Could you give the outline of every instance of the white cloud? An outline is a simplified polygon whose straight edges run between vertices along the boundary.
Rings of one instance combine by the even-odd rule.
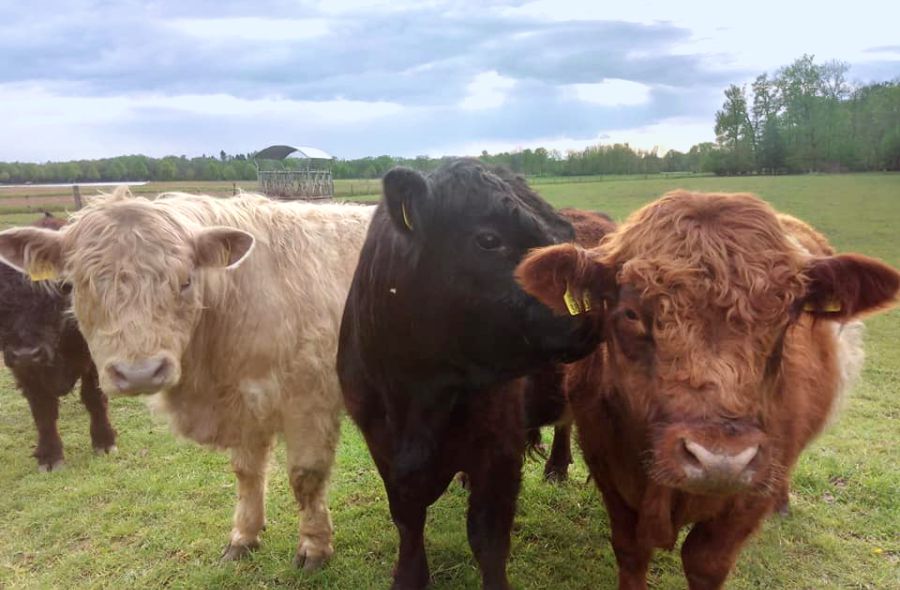
[[[685,152],[698,143],[711,141],[715,140],[712,123],[707,119],[669,118],[649,125],[633,128],[608,131],[601,134],[600,138],[602,144],[619,143],[629,143],[632,147],[648,150],[656,147],[660,155],[672,149]]]
[[[491,153],[519,151],[541,147],[550,150],[557,150],[563,154],[570,150],[581,150],[587,147],[600,144],[607,145],[618,143],[628,143],[632,148],[647,150],[656,148],[660,156],[672,149],[685,152],[698,143],[714,140],[712,128],[708,120],[703,119],[671,118],[649,125],[635,128],[603,130],[592,138],[577,138],[561,136],[538,138],[525,141],[475,141],[462,144],[437,146],[425,152],[435,156],[450,154],[478,156],[484,149]]]
[[[274,42],[312,39],[326,35],[330,31],[328,20],[318,18],[302,19],[295,19],[252,17],[236,17],[234,18],[185,18],[166,21],[165,24],[187,35],[209,40],[226,42],[235,39]]]
[[[690,34],[690,39],[671,47],[673,53],[689,55],[704,55],[712,65],[725,68],[747,68],[757,73],[787,65],[804,53],[815,54],[818,62],[837,59],[859,63],[875,58],[864,49],[897,43],[896,8],[891,10],[883,0],[856,0],[852,5],[840,4],[833,0],[816,3],[779,0],[758,0],[739,9],[715,9],[707,2],[673,2],[669,0],[640,0],[629,2],[594,2],[583,0],[536,0],[519,6],[504,8],[501,13],[510,16],[525,16],[545,21],[621,21],[645,24],[668,23],[685,28]]]
[[[459,106],[465,110],[478,110],[496,108],[502,106],[505,102],[509,92],[516,84],[514,79],[503,77],[495,71],[488,71],[476,75],[467,87],[467,95],[461,102]]]
[[[79,95],[77,85],[54,85],[49,87],[34,83],[0,84],[0,102],[8,118],[0,130],[0,161],[28,159],[37,160],[99,157],[131,152],[158,153],[156,148],[142,144],[141,137],[122,138],[118,130],[128,124],[141,122],[151,111],[163,111],[175,116],[221,118],[222,135],[227,135],[231,121],[254,119],[261,124],[296,129],[305,125],[347,127],[398,114],[404,110],[404,106],[389,102],[370,102],[339,99],[323,101],[304,101],[276,98],[244,99],[225,94],[215,94],[90,96]],[[183,153],[177,146],[178,130],[172,129],[174,153]],[[115,137],[115,144],[109,144],[108,137]],[[217,145],[215,139],[208,142]]]
[[[589,84],[575,84],[562,86],[564,93],[584,102],[597,105],[610,107],[617,106],[634,106],[647,103],[650,99],[650,87],[644,84],[627,80],[617,79],[606,79],[599,83]]]

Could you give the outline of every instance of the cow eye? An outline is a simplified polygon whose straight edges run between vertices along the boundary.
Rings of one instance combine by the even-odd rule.
[[[501,239],[496,234],[489,232],[485,232],[477,234],[476,239],[477,244],[483,249],[488,250],[497,250],[502,244]]]
[[[180,285],[180,289],[182,293],[186,292],[191,286],[192,285],[191,278],[189,277]]]
[[[635,321],[639,319],[639,314],[638,316],[637,312],[630,308],[627,308],[624,313],[625,317],[629,320]]]
[[[72,285],[69,283],[63,283],[60,288],[61,293],[64,295],[68,295],[71,293],[72,289]]]

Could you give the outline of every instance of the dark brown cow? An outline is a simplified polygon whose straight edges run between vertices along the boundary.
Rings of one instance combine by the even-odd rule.
[[[36,283],[10,267],[0,263],[0,339],[4,361],[29,404],[38,433],[38,443],[34,452],[40,471],[52,471],[63,466],[63,444],[57,429],[59,399],[73,388],[77,380],[81,379],[81,399],[91,417],[90,433],[94,450],[99,454],[115,450],[115,433],[107,416],[107,399],[98,386],[98,376],[87,347],[74,319],[68,313],[69,299],[65,286]],[[65,222],[48,214],[33,225],[47,229],[59,229]]]
[[[564,386],[564,371],[561,365],[549,366],[529,378],[525,395],[525,421],[529,429],[527,436],[529,449],[542,456],[546,455],[541,438],[540,426],[553,425],[554,431],[552,446],[544,467],[544,476],[549,481],[565,481],[568,476],[568,467],[572,463],[571,444],[571,435],[573,419]],[[604,236],[613,231],[616,226],[610,217],[603,213],[569,208],[559,209],[559,214],[571,223],[575,231],[575,243],[584,248],[594,248]]]
[[[596,322],[603,327],[604,341],[595,354],[571,366],[566,381],[586,461],[608,507],[621,589],[644,589],[653,548],[674,548],[680,527],[694,523],[680,551],[690,589],[720,589],[744,544],[766,515],[785,501],[791,471],[802,449],[823,429],[843,393],[858,375],[862,359],[860,315],[890,306],[897,298],[900,274],[879,261],[859,255],[827,255],[830,248],[821,236],[800,221],[778,216],[768,205],[754,196],[673,192],[638,211],[590,253],[567,244],[534,252],[517,270],[524,287],[559,313],[565,313],[564,294],[592,300]]]

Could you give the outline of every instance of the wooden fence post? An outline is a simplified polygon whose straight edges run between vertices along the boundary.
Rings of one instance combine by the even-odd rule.
[[[73,197],[75,205],[76,210],[81,209],[83,205],[80,192],[80,187],[77,185],[73,185]]]

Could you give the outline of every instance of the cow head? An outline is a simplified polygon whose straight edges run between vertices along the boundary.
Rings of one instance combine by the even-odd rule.
[[[74,319],[67,313],[68,303],[68,285],[50,281],[34,282],[9,267],[3,266],[0,270],[0,344],[7,367],[35,368],[54,362],[60,339],[67,330],[77,330]],[[59,229],[65,222],[48,213],[32,225],[40,228]]]
[[[809,330],[814,320],[844,321],[893,303],[900,287],[900,274],[881,262],[857,255],[811,257],[784,229],[769,206],[751,195],[708,195],[676,191],[638,211],[595,249],[587,252],[572,246],[556,246],[532,254],[517,271],[526,289],[556,310],[563,310],[563,290],[588,291],[603,305],[606,350],[603,388],[619,391],[646,432],[648,473],[659,483],[698,493],[766,492],[780,475],[778,440],[768,434],[782,386],[781,359],[791,330]]]
[[[588,353],[596,342],[590,324],[581,318],[559,317],[522,290],[513,277],[516,266],[532,248],[573,241],[574,229],[518,177],[505,169],[491,168],[478,161],[465,159],[451,162],[426,177],[410,169],[396,168],[383,177],[384,203],[404,267],[412,270],[409,284],[397,294],[407,308],[408,316],[419,318],[429,333],[421,339],[423,347],[417,351],[427,358],[439,358],[449,364],[500,379],[532,370],[539,361],[568,360]]]
[[[68,305],[67,286],[51,282],[34,283],[22,274],[4,266],[0,270],[0,344],[2,348],[4,363],[11,368],[35,368],[53,363],[62,336],[69,330],[78,330],[75,321],[67,312]]]
[[[78,212],[61,232],[35,228],[20,228],[0,232],[0,259],[36,279],[62,276],[72,289],[72,307],[99,371],[101,388],[111,393],[131,394],[150,393],[171,387],[180,381],[182,355],[193,333],[203,308],[214,295],[212,286],[222,279],[221,273],[240,264],[251,250],[254,242],[251,235],[236,229],[224,227],[204,228],[158,204],[117,191],[113,196],[100,199]]]

